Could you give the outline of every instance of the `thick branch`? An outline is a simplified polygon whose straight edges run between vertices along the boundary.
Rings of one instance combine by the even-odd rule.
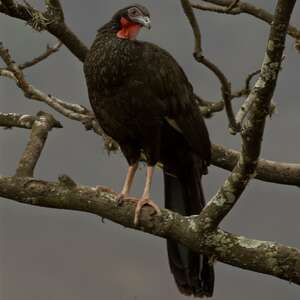
[[[282,184],[296,186],[300,187],[300,164],[281,162],[259,159],[258,163],[254,178],[260,180],[272,183]],[[230,149],[228,149],[223,146],[214,144],[212,147],[212,164],[218,167],[231,171],[233,170],[237,163],[241,154],[237,151]]]
[[[278,0],[275,12],[274,22],[272,24],[264,59],[259,78],[249,96],[254,99],[250,111],[249,116],[242,129],[242,149],[240,157],[236,166],[224,184],[202,212],[199,218],[210,219],[213,226],[217,226],[229,212],[237,201],[250,180],[255,174],[261,147],[266,118],[269,113],[269,108],[276,85],[282,59],[288,25],[296,0],[287,1],[283,0]]]
[[[21,203],[39,206],[88,212],[130,228],[144,231],[157,236],[171,238],[185,245],[196,252],[203,253],[213,257],[218,260],[237,267],[271,275],[300,285],[300,252],[296,249],[275,243],[248,239],[218,230],[212,232],[204,227],[198,228],[194,217],[186,217],[162,208],[162,216],[153,215],[153,209],[148,207],[143,209],[140,220],[140,227],[136,227],[133,223],[135,206],[135,201],[127,201],[121,206],[117,206],[116,194],[105,188],[94,188],[83,186],[78,186],[71,180],[62,179],[56,183],[37,180],[32,178],[10,177],[0,177],[0,196],[5,198],[12,199]]]
[[[12,128],[13,127],[17,127],[22,128],[31,129],[33,124],[36,120],[36,117],[31,116],[29,115],[25,115],[13,113],[0,113],[0,126],[5,128],[8,129]]]
[[[14,7],[5,5],[7,1],[2,1],[3,4],[0,3],[0,12],[12,17],[26,21],[30,25],[37,30],[46,30],[53,35],[59,39],[79,60],[83,62],[88,51],[88,49],[70,29],[65,23],[62,17],[61,12],[58,8],[59,1],[49,1],[47,12],[43,13],[27,5],[19,4],[15,4]]]
[[[57,121],[49,114],[43,112],[39,112],[36,119],[32,125],[32,129],[29,141],[20,161],[16,172],[16,176],[25,177],[33,177],[35,167],[44,147],[49,131],[53,128],[62,128],[62,125]]]

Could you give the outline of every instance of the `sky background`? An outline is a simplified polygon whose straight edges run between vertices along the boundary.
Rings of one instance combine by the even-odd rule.
[[[165,240],[124,228],[108,221],[102,223],[99,217],[84,213],[32,207],[1,199],[0,204],[0,300],[58,300],[101,299],[114,300],[187,299],[177,291],[168,267]],[[90,132],[86,132],[80,124],[53,113],[65,125],[63,130],[54,130],[50,133],[46,147],[36,169],[36,178],[55,181],[60,174],[68,174],[78,183],[93,186],[99,184],[120,190],[127,166],[125,160],[120,153],[107,155],[100,137]],[[299,189],[253,180],[237,204],[221,225],[223,229],[252,238],[275,241],[300,248],[299,199]],[[218,64],[232,82],[234,90],[241,87],[247,75],[259,67],[263,58],[269,26],[247,15],[235,16],[225,16],[198,11],[197,16],[202,30],[204,54]],[[193,38],[191,30],[178,1],[170,0],[147,0],[138,2],[147,6],[151,12],[153,29],[140,34],[140,38],[155,43],[168,50],[182,66],[197,92],[205,99],[220,100],[219,84],[211,73],[193,60]],[[299,80],[300,56],[294,49],[292,41],[289,37],[285,53],[286,57],[274,97],[277,105],[277,112],[267,123],[263,144],[262,157],[269,159],[291,162],[299,162],[299,133],[300,123]],[[271,277],[217,263],[214,300],[299,299],[299,287]],[[26,71],[27,79],[38,88],[68,101],[90,107],[81,64],[65,47],[46,61]],[[92,43],[97,29],[111,18],[116,10],[133,2],[122,0],[97,1],[62,0],[66,21],[76,34],[88,45]],[[47,33],[36,33],[22,22],[0,15],[0,39],[11,51],[12,56],[19,63],[29,60],[44,51],[47,43],[53,44],[57,41]],[[21,129],[0,130],[0,174],[13,175],[19,158],[27,142],[30,131]],[[40,110],[54,112],[47,106],[25,98],[12,81],[0,77],[0,111],[35,114]],[[239,149],[240,138],[228,135],[226,116],[223,111],[207,122],[212,142]],[[211,166],[204,180],[205,193],[208,200],[214,193],[229,173]],[[155,175],[151,196],[163,207],[162,177],[159,169]],[[141,193],[145,177],[145,169],[141,168],[136,178],[133,195],[137,196]],[[276,1],[248,1],[273,11]],[[293,15],[293,24],[299,25],[300,4],[298,3]],[[42,8],[42,1],[29,1]],[[235,110],[241,102],[237,100]]]

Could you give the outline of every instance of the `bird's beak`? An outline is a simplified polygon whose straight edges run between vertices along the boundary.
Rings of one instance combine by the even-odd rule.
[[[151,29],[151,22],[150,17],[144,16],[139,16],[135,17],[132,17],[131,19],[132,21],[141,25],[144,27],[148,28],[146,29]]]

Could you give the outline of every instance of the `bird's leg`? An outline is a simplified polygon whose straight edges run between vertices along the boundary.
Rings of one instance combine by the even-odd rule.
[[[139,221],[139,218],[141,210],[144,205],[148,205],[152,207],[156,212],[159,216],[161,213],[161,212],[159,208],[150,198],[150,191],[153,175],[154,171],[154,167],[152,166],[147,166],[147,172],[145,185],[143,194],[141,198],[138,201],[135,211],[134,224],[137,225],[138,225]]]
[[[131,188],[136,171],[138,167],[138,162],[137,162],[132,165],[129,166],[128,170],[124,183],[122,190],[119,194],[117,198],[118,204],[119,205],[123,202],[125,198],[127,198]]]

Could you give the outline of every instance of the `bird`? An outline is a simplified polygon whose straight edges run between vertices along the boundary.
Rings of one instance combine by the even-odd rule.
[[[123,187],[118,195],[118,201],[121,205],[128,197],[142,153],[147,165],[145,186],[142,196],[137,201],[134,222],[138,226],[141,210],[146,205],[151,206],[157,214],[161,213],[159,207],[150,197],[150,190],[155,166],[159,163],[163,165],[165,207],[186,216],[199,214],[205,205],[205,200],[201,183],[202,174],[206,174],[211,160],[211,144],[208,131],[196,101],[193,88],[185,73],[170,53],[155,44],[136,39],[142,28],[151,29],[150,13],[147,8],[138,4],[132,4],[116,12],[108,22],[99,29],[84,62],[84,71],[90,102],[96,118],[104,132],[118,143],[129,165]],[[192,251],[175,241],[167,238],[168,261],[177,286],[181,293],[198,297],[212,297],[214,288],[214,269],[210,257]]]

